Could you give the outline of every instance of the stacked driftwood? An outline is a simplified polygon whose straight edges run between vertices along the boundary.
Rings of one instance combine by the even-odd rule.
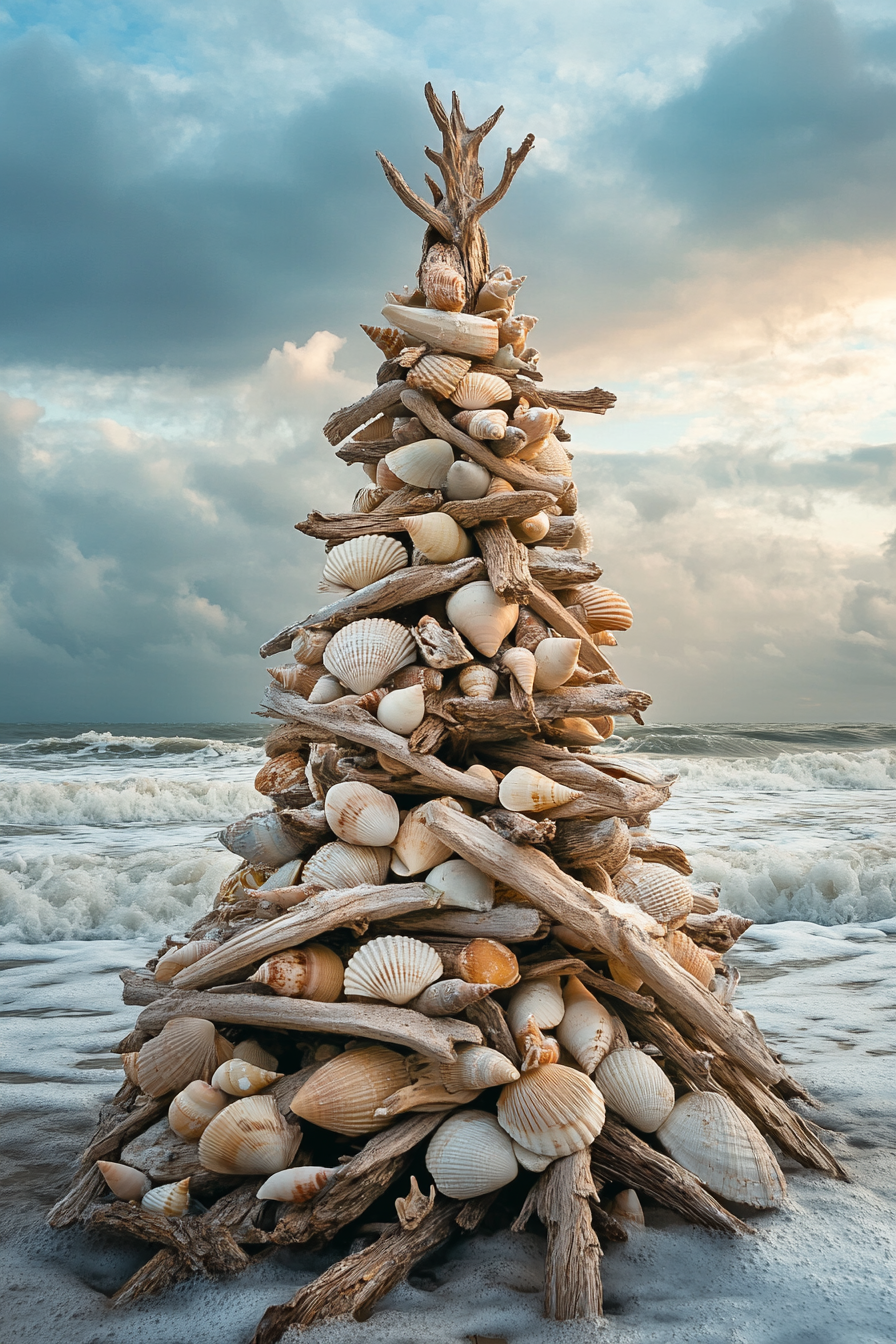
[[[350,1313],[360,1318],[417,1263],[455,1234],[540,1220],[547,1234],[545,1312],[558,1319],[599,1315],[601,1242],[624,1240],[646,1197],[707,1228],[734,1234],[750,1230],[729,1205],[775,1206],[786,1189],[772,1148],[836,1178],[846,1174],[788,1099],[811,1100],[733,1001],[737,978],[723,958],[750,921],[718,910],[717,892],[688,882],[691,868],[681,849],[650,837],[650,814],[668,798],[670,778],[593,748],[612,734],[614,716],[638,717],[651,699],[622,685],[602,650],[632,621],[627,602],[601,584],[571,473],[564,411],[604,412],[615,399],[600,390],[560,393],[545,389],[529,339],[535,320],[514,312],[521,280],[490,266],[480,217],[502,197],[533,141],[508,154],[500,184],[485,197],[477,149],[499,114],[473,130],[426,89],[444,147],[428,154],[445,179],[429,205],[383,160],[389,183],[427,226],[418,289],[388,296],[385,327],[364,328],[385,355],[373,393],[331,417],[323,432],[345,462],[362,464],[369,479],[346,514],[311,514],[298,529],[328,543],[322,584],[334,600],[262,646],[263,657],[294,650],[294,662],[273,670],[263,713],[277,720],[256,785],[273,804],[221,833],[241,861],[206,918],[166,944],[145,972],[124,974],[126,1002],[144,1008],[121,1050],[128,1080],[103,1114],[74,1186],[52,1212],[52,1224],[113,1228],[158,1248],[111,1300],[126,1304],[193,1275],[235,1274],[278,1247],[342,1242],[349,1254],[259,1323],[255,1341],[277,1341],[289,1327]]]

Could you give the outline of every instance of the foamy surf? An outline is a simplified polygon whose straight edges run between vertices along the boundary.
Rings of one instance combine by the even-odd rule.
[[[269,806],[268,800],[256,792],[251,782],[254,769],[248,781],[241,783],[214,778],[176,779],[146,775],[131,776],[113,781],[58,781],[52,778],[26,779],[0,784],[0,825],[19,827],[59,827],[78,825],[109,827],[137,823],[207,822],[224,824],[247,812]]]

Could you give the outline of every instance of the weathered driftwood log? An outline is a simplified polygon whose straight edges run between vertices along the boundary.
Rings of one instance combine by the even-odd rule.
[[[479,819],[498,835],[517,844],[531,844],[536,845],[549,843],[554,839],[556,832],[556,824],[550,820],[537,820],[521,813],[508,811],[504,809],[496,809],[482,814]]]
[[[602,415],[616,404],[617,396],[598,387],[575,391],[560,391],[539,387],[538,393],[545,404],[560,410],[570,410]]]
[[[480,1028],[489,1046],[503,1054],[517,1067],[521,1062],[521,1056],[500,1005],[489,997],[468,1005],[465,1010],[465,1016]]]
[[[579,662],[587,669],[597,671],[604,670],[610,673],[613,681],[620,681],[610,663],[594,642],[591,634],[585,625],[569,613],[543,583],[533,579],[528,602],[532,609],[562,636],[581,640]]]
[[[424,660],[429,667],[442,671],[461,666],[472,661],[474,656],[454,630],[443,628],[435,618],[424,616],[418,626],[412,628],[412,634]],[[431,702],[427,706],[428,712],[433,711]],[[440,690],[434,694],[441,697],[444,693]]]
[[[352,513],[328,514],[312,511],[304,522],[296,523],[295,528],[306,535],[336,543],[362,536],[374,534],[389,534],[406,531],[401,518],[431,512],[438,509],[443,501],[439,491],[425,493],[411,487],[389,496],[386,504],[369,513]]]
[[[474,528],[474,534],[481,551],[492,587],[497,594],[508,602],[524,603],[528,598],[531,582],[528,566],[528,553],[526,547],[514,538],[505,519],[482,523]]]
[[[582,1150],[553,1162],[536,1182],[512,1228],[518,1232],[524,1231],[531,1214],[536,1213],[546,1229],[547,1243],[545,1266],[544,1310],[547,1317],[554,1320],[597,1319],[602,1313],[602,1290],[600,1272],[601,1249],[592,1225],[591,1200],[597,1201],[587,1150]]]
[[[690,914],[683,929],[695,943],[720,953],[728,951],[747,929],[752,926],[753,921],[729,912],[717,912],[710,914]]]
[[[589,988],[596,992],[637,1008],[646,1013],[651,1013],[655,1011],[655,1004],[653,998],[638,993],[597,972],[587,968],[576,973],[579,979]]]
[[[602,573],[601,567],[593,562],[582,558],[578,550],[559,550],[539,544],[529,548],[529,565],[532,578],[548,591],[598,581]]]
[[[96,1205],[88,1212],[85,1221],[90,1228],[117,1232],[164,1246],[183,1258],[189,1271],[201,1273],[207,1277],[240,1272],[248,1266],[249,1258],[236,1243],[225,1225],[217,1223],[212,1227],[201,1217],[172,1217],[144,1210],[139,1206],[118,1200],[109,1205]]]
[[[597,862],[611,874],[619,869],[625,862],[630,852],[630,837],[626,826],[615,816],[602,821],[584,820],[563,820],[556,822],[557,832],[550,851],[561,866],[574,869],[579,869]]]
[[[555,496],[543,491],[526,490],[514,492],[503,492],[472,500],[450,501],[442,505],[440,511],[448,514],[463,528],[474,528],[486,522],[497,520],[527,518],[554,504]]]
[[[547,546],[562,548],[572,539],[578,525],[576,519],[572,516],[560,516],[551,518],[549,528],[543,539]]]
[[[648,835],[631,836],[631,854],[645,862],[654,862],[670,867],[684,876],[689,876],[694,871],[684,851],[674,844],[658,840]]]
[[[400,446],[397,440],[391,438],[372,442],[362,442],[350,440],[337,450],[335,456],[349,465],[359,464],[372,465],[376,464],[389,452]]]
[[[651,704],[651,698],[644,692],[629,689],[616,682],[583,687],[566,687],[549,694],[538,694],[533,697],[534,711],[540,721],[576,715],[586,717],[631,715]],[[500,732],[517,732],[529,723],[527,715],[516,708],[510,699],[487,701],[474,698],[457,697],[446,702],[451,715],[477,734],[477,740],[488,740],[487,731],[491,725],[498,739]],[[595,787],[600,786],[600,779],[595,779]]]
[[[332,414],[324,427],[323,432],[330,443],[335,446],[351,433],[369,420],[393,407],[400,399],[400,395],[407,385],[401,380],[395,380],[380,385],[372,392],[366,395],[348,407],[344,407]]]
[[[504,942],[530,941],[543,937],[549,932],[547,924],[535,908],[506,903],[484,912],[455,909],[434,910],[430,912],[406,915],[384,922],[371,919],[371,930],[378,934],[395,932],[468,937],[466,938],[488,937]]]
[[[646,1013],[639,1006],[622,1000],[623,1006],[617,1010],[630,1032],[632,1039],[653,1045],[662,1052],[665,1059],[673,1064],[682,1078],[697,1091],[715,1091],[710,1072],[715,1052],[696,1050],[660,1012]]]

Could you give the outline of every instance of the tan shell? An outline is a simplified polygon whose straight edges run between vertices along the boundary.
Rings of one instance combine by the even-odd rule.
[[[644,864],[639,860],[630,859],[613,878],[618,899],[635,903],[658,921],[667,924],[682,920],[692,911],[693,897],[690,886],[685,879],[663,865],[652,863]]]
[[[436,244],[424,260],[420,270],[420,278],[421,286],[430,307],[446,312],[459,313],[463,310],[466,299],[466,284],[463,276],[455,266],[451,265],[445,254],[450,250],[443,245]],[[456,253],[456,249],[451,247],[450,251]]]
[[[197,939],[178,947],[171,948],[158,960],[154,973],[154,978],[157,982],[168,983],[181,968],[193,964],[209,953],[218,949],[220,945],[219,941],[208,939]]]
[[[489,408],[499,402],[510,400],[513,394],[505,379],[496,375],[477,372],[468,372],[460,380],[451,395],[451,400],[457,405],[466,410],[481,410]]]
[[[396,358],[409,343],[407,337],[401,332],[393,327],[386,328],[364,324],[360,324],[361,328],[388,359]]]
[[[168,1020],[158,1036],[147,1042],[140,1049],[136,1063],[136,1076],[141,1090],[154,1098],[185,1088],[188,1083],[198,1079],[209,1082],[219,1063],[232,1056],[232,1048],[225,1038],[219,1036],[211,1022],[199,1018],[179,1017]]]
[[[559,1042],[576,1060],[586,1073],[592,1073],[612,1048],[614,1037],[613,1018],[575,976],[569,976],[563,995],[565,1007],[564,1015],[556,1030],[556,1035]]]
[[[549,436],[537,452],[532,454],[529,458],[533,467],[542,474],[551,474],[572,477],[571,457],[566,450],[553,436]]]
[[[287,1167],[292,1161],[301,1141],[302,1133],[300,1126],[288,1124],[281,1114],[273,1097],[260,1095],[236,1100],[213,1119],[199,1140],[199,1159],[206,1170],[229,1175],[270,1175]]]
[[[407,531],[417,549],[430,560],[436,563],[447,563],[472,554],[472,542],[469,535],[455,520],[445,513],[434,512],[400,519],[401,524]]]
[[[520,1166],[529,1171],[539,1173],[543,1171],[554,1161],[553,1157],[534,1153],[512,1139],[512,1145],[514,1153]]]
[[[212,1086],[231,1096],[250,1096],[262,1091],[283,1076],[283,1074],[263,1069],[243,1059],[231,1058],[219,1066],[212,1078]]]
[[[564,590],[558,595],[564,603],[576,603],[584,608],[588,620],[589,628],[595,631],[621,631],[629,629],[633,622],[632,610],[626,600],[613,590],[602,587],[596,583],[591,583]]]
[[[478,663],[473,663],[463,668],[459,675],[459,686],[464,695],[471,698],[493,699],[498,685],[498,674],[490,668]]]
[[[258,1200],[271,1199],[297,1204],[303,1204],[311,1200],[340,1171],[339,1167],[304,1166],[284,1170],[273,1174],[264,1181],[255,1194]]]
[[[446,603],[446,610],[448,618],[461,635],[465,636],[481,654],[489,658],[494,656],[504,639],[516,625],[520,607],[514,603],[504,603],[497,595],[488,581],[478,581],[465,585],[451,594]]]
[[[393,537],[373,534],[350,539],[336,546],[329,552],[323,571],[323,580],[350,590],[358,590],[408,565],[408,555],[404,546]]]
[[[488,470],[477,463],[459,460],[453,463],[447,474],[445,492],[446,498],[450,500],[470,500],[484,497],[487,491],[492,478]]]
[[[460,353],[487,360],[497,351],[499,342],[498,326],[489,320],[462,313],[452,314],[433,309],[423,309],[388,303],[381,312],[387,321],[430,345],[452,353]]]
[[[385,461],[390,471],[404,483],[424,489],[440,489],[445,485],[448,471],[454,461],[454,450],[444,440],[433,438],[415,442],[409,445],[399,447],[386,454]]]
[[[355,513],[370,513],[388,498],[388,492],[378,488],[373,484],[359,488],[354,498],[351,511]]]
[[[684,932],[677,930],[668,932],[665,936],[664,943],[666,950],[675,962],[693,976],[707,989],[713,984],[715,977],[714,965],[697,944]]]
[[[188,1177],[178,1182],[162,1185],[148,1191],[141,1200],[141,1207],[148,1212],[163,1214],[167,1217],[179,1217],[186,1213],[190,1203],[189,1188],[190,1177]]]
[[[618,1193],[612,1201],[609,1207],[609,1212],[616,1218],[635,1226],[645,1226],[645,1220],[643,1210],[637,1194],[634,1189],[629,1188]]]
[[[328,671],[344,685],[360,695],[377,687],[395,671],[415,660],[417,650],[413,637],[407,629],[396,622],[381,618],[373,618],[356,621],[336,632],[324,651],[323,661]]]
[[[298,692],[303,698],[307,698],[316,683],[324,673],[324,669],[320,662],[310,666],[300,662],[294,662],[290,664],[266,668],[268,673],[274,681],[285,689]]]
[[[308,666],[314,666],[322,661],[323,652],[332,637],[333,632],[328,630],[301,629],[293,638],[291,647],[295,662],[303,663]]]
[[[452,417],[452,422],[471,437],[479,441],[502,440],[505,436],[508,424],[508,416],[506,412],[493,408],[461,411]]]
[[[633,1048],[613,1050],[603,1059],[595,1074],[595,1080],[604,1097],[606,1104],[635,1129],[648,1133],[655,1132],[671,1112],[675,1104],[674,1088],[664,1072],[655,1061],[641,1051]]]
[[[513,485],[504,478],[497,476],[493,476],[486,495],[491,496],[498,493],[512,493],[514,489]]]
[[[288,816],[275,811],[264,811],[250,814],[232,823],[217,835],[224,846],[254,864],[267,869],[276,868],[299,854],[305,844],[305,838],[290,827]]]
[[[499,787],[499,799],[501,806],[511,811],[528,812],[539,812],[558,806],[582,796],[580,791],[572,790],[552,780],[529,767],[517,766],[506,774]]]
[[[518,357],[522,355],[528,341],[529,334],[538,321],[537,317],[520,314],[503,322],[500,329],[499,340],[501,345],[511,345],[514,354]]]
[[[412,876],[428,870],[451,856],[453,851],[434,835],[421,819],[427,805],[423,802],[406,814],[393,845],[392,870],[400,876]],[[438,800],[456,811],[462,811],[459,803],[449,797]]]
[[[494,879],[463,859],[450,858],[432,869],[426,876],[425,882],[442,893],[440,908],[456,908],[483,912],[494,906]]]
[[[511,996],[506,1010],[509,1027],[515,1039],[525,1031],[530,1017],[534,1017],[536,1025],[542,1030],[556,1027],[564,1015],[565,1007],[558,975],[527,981],[517,987]]]
[[[138,1051],[124,1052],[121,1056],[121,1066],[128,1081],[139,1086],[136,1069],[138,1056]]]
[[[379,704],[376,710],[376,717],[381,724],[391,731],[403,736],[409,736],[422,722],[426,712],[424,691],[422,685],[418,684],[412,687],[395,690],[387,694]],[[399,827],[396,819],[396,834]]]
[[[309,704],[327,704],[343,697],[346,693],[344,688],[335,676],[329,674],[320,678],[307,698]]]
[[[254,982],[267,985],[278,995],[322,1002],[336,1002],[342,990],[343,978],[343,965],[337,954],[321,944],[309,943],[300,948],[290,949],[275,954],[266,960],[249,979]]]
[[[370,464],[364,464],[364,468],[377,488],[387,494],[396,492],[402,488],[405,483],[391,471],[384,457],[377,461],[375,468]]]
[[[583,558],[591,552],[593,545],[593,536],[591,528],[584,515],[577,511],[574,515],[576,527],[568,543],[567,549],[576,548]]]
[[[377,847],[390,846],[396,838],[400,823],[398,807],[393,797],[364,782],[341,782],[330,787],[326,794],[324,806],[327,823],[337,838],[352,845]]]
[[[523,1074],[519,1080],[506,1086],[498,1098],[498,1120],[503,1129],[525,1149],[544,1156],[563,1157],[588,1147],[603,1128],[605,1108],[600,1092],[586,1075],[560,1064],[549,1064]]]
[[[519,1071],[506,1056],[498,1051],[485,1046],[471,1045],[458,1045],[457,1050],[457,1059],[455,1063],[433,1066],[433,1072],[437,1071],[439,1079],[448,1091],[454,1093],[466,1090],[482,1090],[496,1086],[502,1086],[519,1078]]]
[[[259,1068],[276,1071],[278,1066],[278,1059],[262,1048],[256,1040],[249,1038],[234,1046],[234,1058],[242,1059],[254,1064]]]
[[[439,981],[430,986],[408,1005],[413,1009],[427,1016],[456,1016],[463,1012],[465,1008],[490,994],[495,987],[490,985],[471,984],[459,978],[453,978]]]
[[[780,1204],[786,1193],[786,1182],[770,1149],[754,1124],[728,1097],[720,1093],[693,1092],[679,1098],[669,1116],[658,1128],[657,1137],[672,1157],[720,1197],[755,1207],[766,1208]]]
[[[369,443],[382,442],[391,438],[393,422],[393,417],[380,415],[363,428],[354,433],[352,437],[354,442]]]
[[[254,786],[257,791],[266,795],[283,792],[293,788],[302,787],[305,783],[305,758],[297,752],[287,752],[266,762],[255,777]]]
[[[512,424],[524,432],[528,443],[538,442],[546,438],[559,425],[562,418],[561,414],[556,408],[531,406],[523,399],[513,414]]]
[[[143,1172],[124,1164],[113,1162],[97,1161],[96,1165],[111,1192],[118,1198],[130,1201],[141,1199],[151,1189],[151,1181]]]
[[[197,1140],[211,1121],[227,1103],[227,1098],[223,1091],[202,1080],[195,1080],[174,1097],[168,1111],[168,1122],[171,1129],[186,1140]]]
[[[429,354],[423,356],[407,374],[407,387],[432,393],[437,399],[448,398],[460,380],[470,368],[470,361],[456,356],[441,354]]]
[[[510,672],[525,694],[530,695],[533,690],[536,672],[536,661],[534,655],[530,650],[518,647],[514,647],[505,652],[502,659],[502,666],[506,671]]]
[[[581,640],[566,638],[548,638],[540,641],[534,651],[536,669],[534,686],[536,690],[544,692],[556,689],[566,682],[575,670],[581,645]]]
[[[639,990],[643,981],[640,975],[623,962],[613,958],[608,958],[608,967],[612,979],[617,983],[636,992]]]
[[[478,937],[467,944],[460,955],[458,967],[461,978],[469,983],[487,984],[501,988],[508,988],[519,982],[519,970],[517,958],[509,948],[496,940]]]
[[[603,735],[590,721],[576,717],[570,717],[551,721],[549,728],[549,736],[551,741],[556,744],[570,747],[588,747],[594,745],[598,745],[605,740]]]
[[[292,1100],[290,1109],[297,1115],[313,1124],[341,1135],[354,1136],[376,1132],[390,1124],[390,1117],[377,1118],[374,1113],[391,1094],[411,1083],[406,1059],[395,1051],[376,1045],[346,1052],[327,1062],[303,1084]]]
[[[512,535],[519,541],[525,544],[534,545],[545,537],[549,530],[551,521],[549,515],[541,511],[524,519],[509,520],[508,524]]]
[[[387,936],[374,939],[363,946],[349,960],[345,972],[344,991],[346,995],[387,1001],[399,1005],[407,1003],[440,977],[444,969],[440,957],[429,945],[413,938],[401,936]]]
[[[378,885],[383,884],[388,871],[390,851],[387,847],[357,846],[334,840],[322,846],[307,862],[303,871],[303,881],[321,886],[326,889],[349,888],[365,884]]]
[[[492,1115],[479,1110],[464,1110],[448,1117],[432,1137],[426,1150],[425,1163],[440,1193],[450,1198],[461,1200],[476,1198],[507,1185],[517,1177],[518,1167],[511,1142]]]

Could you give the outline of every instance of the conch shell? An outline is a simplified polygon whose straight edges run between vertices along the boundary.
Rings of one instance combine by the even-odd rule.
[[[720,1093],[692,1092],[681,1097],[666,1120],[657,1128],[657,1137],[672,1157],[721,1198],[761,1208],[772,1207],[781,1203],[786,1193],[786,1181],[769,1147],[751,1120],[726,1096]]]
[[[309,943],[301,947],[276,953],[266,960],[250,978],[253,982],[268,985],[277,995],[323,1002],[334,1002],[339,998],[343,984],[343,965],[337,954],[321,944]]]
[[[339,1167],[304,1166],[284,1170],[270,1175],[259,1188],[255,1197],[260,1200],[271,1199],[294,1204],[304,1204],[311,1200],[340,1171]]]
[[[511,1142],[492,1115],[479,1110],[463,1110],[447,1118],[432,1137],[426,1151],[425,1163],[440,1193],[454,1199],[463,1200],[479,1197],[510,1183],[517,1176],[518,1168]]]
[[[381,724],[391,731],[403,736],[409,736],[422,722],[426,712],[424,691],[422,685],[418,684],[411,687],[390,691],[377,706],[376,717]],[[396,835],[398,826],[396,809]],[[389,843],[395,838],[394,833]]]
[[[393,327],[386,328],[364,324],[360,324],[362,329],[382,353],[389,359],[396,358],[406,346],[410,344],[408,338],[400,331]]]
[[[476,463],[458,460],[449,469],[446,480],[445,495],[450,500],[470,500],[484,497],[492,478],[487,469]]]
[[[498,674],[490,668],[478,663],[472,663],[462,669],[458,678],[461,691],[466,697],[493,700],[498,682]]]
[[[556,1036],[560,1043],[576,1060],[586,1073],[593,1073],[612,1047],[614,1039],[613,1018],[575,976],[569,976],[563,995],[565,1007],[564,1015],[556,1030]]]
[[[467,532],[449,515],[440,511],[401,518],[400,523],[407,531],[418,550],[430,560],[436,563],[445,563],[466,557],[472,553],[472,542]]]
[[[429,945],[413,938],[401,936],[387,936],[374,939],[360,948],[351,958],[346,966],[344,989],[346,995],[386,1001],[399,1005],[408,1003],[442,975],[444,967],[439,956]]]
[[[336,632],[324,651],[323,662],[329,672],[358,695],[364,694],[378,686],[394,672],[415,660],[417,650],[413,637],[407,629],[396,622],[381,618],[358,620]]]
[[[143,1172],[124,1164],[113,1162],[97,1161],[97,1165],[109,1189],[117,1198],[130,1201],[140,1199],[151,1189],[151,1181]]]
[[[148,1191],[141,1200],[141,1207],[149,1212],[162,1214],[167,1217],[177,1217],[185,1214],[189,1206],[189,1177],[178,1182],[162,1185]]]
[[[173,1099],[168,1111],[168,1122],[171,1129],[180,1136],[191,1141],[197,1140],[211,1121],[227,1104],[227,1098],[224,1092],[204,1081],[197,1080],[192,1082]]]
[[[505,379],[496,375],[472,371],[464,374],[451,394],[451,399],[455,405],[467,410],[480,410],[489,408],[499,402],[510,400],[513,395]]]
[[[359,846],[347,844],[341,840],[325,843],[307,862],[303,870],[303,881],[331,890],[369,884],[378,886],[384,882],[389,866],[390,850],[386,847]]]
[[[294,661],[293,663],[267,668],[267,672],[276,683],[285,689],[297,692],[306,699],[316,683],[324,673],[324,668],[320,663],[310,666]]]
[[[420,441],[394,449],[385,455],[384,460],[388,468],[401,482],[424,489],[440,489],[446,484],[447,474],[454,461],[454,452],[450,445],[443,440],[434,438]]]
[[[373,583],[389,574],[407,566],[409,557],[404,546],[393,537],[375,534],[352,538],[336,546],[329,552],[323,571],[323,579],[326,583],[354,591]],[[321,658],[328,642],[326,641],[321,652]]]
[[[330,787],[326,795],[324,805],[327,823],[337,838],[351,845],[380,847],[391,845],[397,836],[400,823],[398,807],[393,797],[364,782],[341,782]]]
[[[407,374],[407,387],[432,393],[438,399],[449,398],[460,380],[470,368],[470,360],[444,354],[429,354],[423,356]]]
[[[268,1095],[258,1095],[236,1100],[212,1120],[199,1140],[199,1159],[206,1170],[228,1175],[271,1175],[282,1170],[292,1162],[302,1138],[301,1127],[287,1123],[281,1114],[273,1097]]]
[[[262,1069],[242,1059],[232,1058],[219,1066],[212,1078],[212,1086],[231,1096],[250,1096],[262,1091],[283,1076],[283,1074]]]
[[[524,1073],[518,1081],[509,1084],[502,1090],[497,1103],[499,1124],[516,1142],[529,1151],[543,1156],[562,1157],[588,1147],[602,1130],[605,1114],[604,1102],[599,1091],[586,1075],[560,1064],[549,1064]]]
[[[411,1083],[407,1060],[395,1051],[377,1045],[348,1051],[327,1062],[306,1081],[293,1098],[290,1108],[294,1114],[320,1127],[345,1136],[355,1136],[372,1133],[386,1127],[390,1122],[390,1118],[377,1118],[374,1113],[391,1094]]]
[[[198,1079],[209,1081],[219,1064],[232,1056],[233,1050],[229,1042],[218,1034],[211,1022],[199,1018],[179,1017],[169,1019],[158,1036],[145,1043],[140,1050],[136,1062],[136,1076],[141,1090],[154,1098],[185,1088],[188,1083]]]
[[[167,983],[184,967],[193,964],[204,956],[220,948],[220,943],[210,939],[197,939],[178,947],[171,948],[159,958],[154,973],[154,979],[158,982]]]
[[[611,1051],[597,1068],[595,1079],[607,1104],[635,1129],[647,1133],[654,1133],[670,1114],[675,1104],[675,1093],[672,1084],[657,1063],[642,1051],[630,1047]]]
[[[511,811],[526,812],[541,812],[564,804],[582,796],[580,791],[570,789],[552,780],[529,767],[517,766],[506,774],[499,787],[499,799],[501,806]]]
[[[458,631],[469,640],[480,653],[489,658],[494,656],[504,639],[516,624],[520,607],[514,603],[504,603],[497,595],[488,581],[478,581],[465,585],[451,594],[446,603],[446,610],[448,618]]]
[[[398,876],[413,876],[429,869],[450,857],[453,851],[433,834],[421,819],[428,804],[423,803],[408,812],[402,822],[393,845],[392,869]],[[459,803],[452,798],[445,797],[439,800],[454,811],[463,811]]]
[[[494,903],[494,879],[481,871],[465,860],[453,858],[445,861],[432,869],[425,877],[426,884],[442,892],[440,908],[457,908],[478,911],[490,910]]]
[[[478,440],[501,440],[505,438],[508,422],[507,412],[492,408],[461,411],[452,418],[453,423],[471,437]]]
[[[418,339],[447,352],[464,354],[487,360],[497,352],[499,341],[499,327],[491,320],[462,313],[448,313],[433,309],[423,309],[395,304],[386,304],[381,313],[387,320]]]

